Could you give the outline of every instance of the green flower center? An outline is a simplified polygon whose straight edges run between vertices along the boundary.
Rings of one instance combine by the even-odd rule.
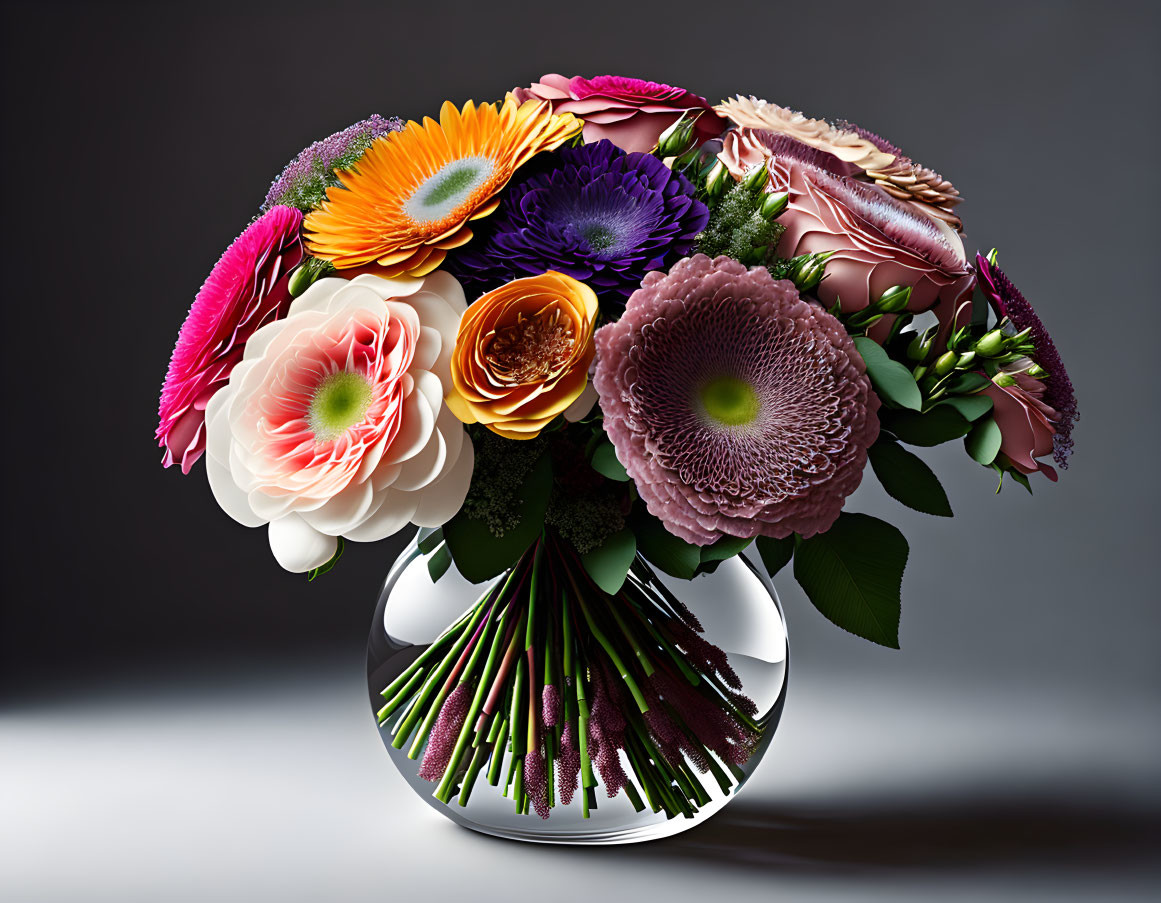
[[[580,230],[582,236],[593,251],[605,251],[609,249],[616,243],[617,237],[613,230],[606,226],[598,223],[582,226]]]
[[[362,421],[373,399],[372,385],[362,374],[350,371],[337,371],[324,378],[317,387],[310,404],[307,419],[317,441],[330,441],[336,439],[351,427]]]
[[[481,186],[493,172],[494,162],[486,156],[472,156],[451,161],[423,182],[403,205],[404,213],[416,223],[431,223],[441,221],[469,199],[473,192]]]
[[[761,405],[757,394],[751,385],[735,377],[723,376],[711,380],[704,384],[700,391],[700,401],[705,414],[714,420],[726,426],[740,426],[750,424],[758,415]]]

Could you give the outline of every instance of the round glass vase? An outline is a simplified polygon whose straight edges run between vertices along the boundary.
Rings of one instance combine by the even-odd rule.
[[[659,573],[637,556],[621,593],[613,597],[566,574],[567,565],[530,561],[523,576],[519,565],[489,582],[469,584],[446,559],[446,549],[422,553],[416,538],[395,561],[381,590],[368,641],[368,685],[372,710],[391,762],[416,794],[455,823],[489,835],[532,842],[572,844],[632,843],[670,836],[699,824],[728,803],[754,772],[773,738],[785,702],[788,650],[783,612],[770,578],[743,553],[688,581]],[[521,581],[540,597],[534,610],[504,615],[495,601]],[[525,641],[528,618],[545,625],[542,639]],[[463,676],[474,668],[482,677],[474,683]],[[574,654],[561,654],[561,635]]]

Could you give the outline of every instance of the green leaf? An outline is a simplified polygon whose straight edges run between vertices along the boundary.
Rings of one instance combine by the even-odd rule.
[[[447,572],[452,562],[451,554],[446,543],[442,543],[427,559],[427,565],[430,577],[433,583],[438,582],[441,577]]]
[[[723,536],[712,544],[700,548],[700,560],[702,564],[726,560],[744,551],[754,539],[750,538],[741,538],[730,536]]]
[[[501,573],[514,563],[541,533],[552,486],[552,469],[550,455],[544,454],[533,465],[520,492],[520,503],[517,508],[519,523],[499,537],[493,534],[484,521],[464,516],[462,511],[443,527],[445,539],[458,570],[469,582],[480,583]]]
[[[695,574],[701,562],[701,549],[673,535],[666,530],[659,520],[648,514],[638,516],[635,520],[634,527],[638,549],[645,558],[665,573],[683,579],[691,579]]]
[[[956,375],[948,384],[948,391],[953,394],[962,395],[969,395],[980,391],[988,386],[992,382],[989,378],[982,374],[975,372],[967,372]]]
[[[975,424],[965,440],[965,447],[971,457],[979,463],[986,466],[994,462],[1000,449],[1002,438],[1000,429],[993,416]]]
[[[784,539],[777,539],[765,536],[757,537],[757,547],[764,565],[770,577],[775,576],[793,557],[795,546],[795,538],[793,535]]]
[[[856,347],[866,364],[868,374],[877,393],[883,398],[903,408],[919,412],[922,405],[922,395],[909,369],[900,363],[891,359],[883,348],[875,341],[864,336],[858,336],[853,339]]]
[[[1025,488],[1031,496],[1033,493],[1032,489],[1028,476],[1012,468],[1008,472],[1014,480]]]
[[[602,544],[581,556],[582,563],[586,571],[596,584],[608,594],[613,595],[619,591],[624,583],[630,566],[636,555],[637,548],[635,536],[631,529],[625,528],[608,536]]]
[[[910,411],[881,411],[881,422],[883,427],[907,444],[925,447],[934,446],[966,435],[971,428],[971,424],[953,408],[945,405],[937,405],[927,412],[922,414]]]
[[[917,456],[891,441],[879,441],[869,449],[869,457],[874,472],[889,495],[912,509],[933,515],[949,517],[953,515],[947,496],[934,472]]]
[[[947,398],[939,403],[953,408],[969,421],[976,421],[993,410],[993,401],[989,396],[981,394]]]
[[[345,542],[342,536],[337,537],[337,546],[334,555],[326,562],[318,567],[307,572],[307,576],[308,582],[312,582],[318,577],[331,571],[336,565],[343,555],[345,548]]]
[[[444,541],[443,531],[441,527],[435,528],[420,528],[418,535],[418,539],[417,546],[420,552],[425,555],[429,554]]]
[[[596,446],[591,457],[592,468],[607,478],[620,482],[628,481],[629,477],[624,467],[616,456],[615,449],[611,442],[605,441]]]
[[[794,575],[811,601],[822,614],[841,628],[878,644],[898,649],[898,631],[901,608],[901,582],[908,555],[908,545],[902,534],[891,525],[867,515],[843,513],[828,531],[800,542],[794,554]]]

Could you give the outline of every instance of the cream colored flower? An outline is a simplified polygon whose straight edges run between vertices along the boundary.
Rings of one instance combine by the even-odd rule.
[[[285,569],[299,573],[323,565],[336,551],[338,536],[357,541],[380,540],[407,525],[440,526],[460,509],[469,485],[474,457],[470,439],[442,400],[451,389],[450,357],[466,299],[456,279],[439,271],[424,278],[385,279],[367,274],[350,281],[333,278],[319,280],[293,303],[286,318],[267,325],[253,334],[227,385],[212,397],[207,412],[207,472],[216,500],[231,517],[248,527],[269,524],[269,541],[276,559]]]

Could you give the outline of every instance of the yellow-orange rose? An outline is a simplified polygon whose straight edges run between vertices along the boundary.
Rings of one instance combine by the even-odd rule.
[[[461,320],[451,364],[453,390],[446,399],[449,409],[464,423],[480,422],[496,433],[511,439],[532,439],[547,425],[586,394],[589,368],[594,356],[593,331],[599,303],[590,287],[564,274],[551,271],[542,275],[514,280],[486,294],[470,305]]]

